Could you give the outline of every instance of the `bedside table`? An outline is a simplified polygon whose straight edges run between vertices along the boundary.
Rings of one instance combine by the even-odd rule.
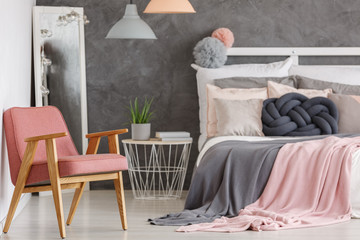
[[[128,163],[128,170],[133,193],[135,199],[163,199],[180,198],[182,191],[188,164],[192,141],[162,141],[149,139],[149,141],[137,141],[129,139],[126,139],[122,141]]]

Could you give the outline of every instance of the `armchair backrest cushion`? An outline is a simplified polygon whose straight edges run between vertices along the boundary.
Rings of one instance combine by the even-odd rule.
[[[64,132],[69,134],[65,137],[56,139],[57,152],[58,157],[79,155],[71,137],[61,112],[55,106],[46,106],[44,107],[30,107],[24,108],[16,107],[8,109],[4,114],[4,126],[7,145],[11,178],[14,185],[15,185],[27,144],[24,139],[29,137]],[[45,141],[39,141],[34,159],[34,163],[45,160],[46,158],[46,152]]]

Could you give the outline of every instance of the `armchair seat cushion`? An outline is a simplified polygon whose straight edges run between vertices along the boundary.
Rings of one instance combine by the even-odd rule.
[[[58,161],[59,171],[60,177],[63,177],[77,175],[82,175],[98,173],[113,172],[127,170],[128,168],[126,157],[116,154],[96,154],[92,155],[85,155],[65,156],[59,157]],[[26,185],[45,181],[49,179],[48,168],[46,159],[42,160],[39,160],[33,163],[32,167],[27,180]]]

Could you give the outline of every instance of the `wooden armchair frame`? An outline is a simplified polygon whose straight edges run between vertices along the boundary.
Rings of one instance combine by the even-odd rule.
[[[60,234],[62,238],[66,237],[64,220],[63,205],[61,191],[63,189],[76,189],[73,198],[66,224],[70,225],[73,219],[77,207],[83,193],[84,188],[87,182],[107,180],[114,180],[117,201],[123,230],[127,230],[127,223],[123,183],[122,172],[117,172],[67,177],[59,177],[58,161],[56,145],[56,138],[67,136],[66,132],[31,137],[24,140],[27,144],[26,148],[18,176],[3,232],[7,234],[22,193],[27,193],[47,191],[52,190],[55,206]],[[49,175],[51,184],[39,186],[25,186],[28,177],[31,169],[38,143],[38,142],[44,140],[46,145],[46,151]],[[117,130],[93,133],[85,135],[89,139],[89,143],[86,154],[95,154],[97,153],[101,137],[106,136],[108,139],[109,153],[120,154],[118,135],[128,132],[128,129]]]

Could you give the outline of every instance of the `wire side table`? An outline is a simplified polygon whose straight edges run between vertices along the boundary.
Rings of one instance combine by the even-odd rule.
[[[129,139],[126,139],[121,141],[123,142],[125,153],[128,163],[128,170],[134,198],[137,199],[167,199],[180,198],[182,191],[188,165],[192,141],[161,141],[157,140],[141,141],[137,141]]]

